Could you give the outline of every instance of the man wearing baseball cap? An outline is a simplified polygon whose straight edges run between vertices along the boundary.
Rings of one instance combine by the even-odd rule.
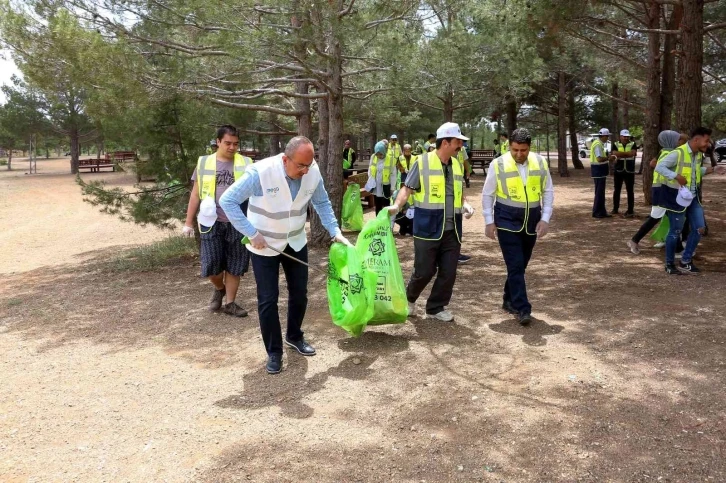
[[[638,146],[631,139],[630,133],[626,128],[620,132],[620,140],[614,143],[614,148],[611,154],[618,160],[615,165],[613,203],[613,209],[611,214],[618,214],[620,202],[620,195],[623,183],[625,184],[627,196],[627,210],[623,217],[630,218],[634,216],[634,191],[635,169],[635,159]]]
[[[605,193],[606,181],[609,171],[609,166],[604,143],[608,141],[611,132],[606,128],[602,128],[599,132],[597,138],[592,141],[590,152],[591,174],[595,186],[594,201],[592,215],[595,218],[607,218],[613,216],[608,214],[605,205]]]
[[[397,214],[410,195],[413,195],[415,214],[413,224],[414,248],[415,253],[413,273],[407,287],[407,296],[410,316],[417,317],[415,303],[421,293],[435,275],[435,280],[426,304],[426,313],[428,317],[444,322],[452,321],[454,317],[446,308],[450,302],[455,282],[462,237],[462,217],[470,218],[475,210],[466,202],[463,189],[464,179],[464,168],[457,158],[457,154],[467,137],[463,136],[458,124],[448,122],[439,127],[436,134],[435,151],[424,153],[415,161],[393,205],[388,208],[392,216]]]

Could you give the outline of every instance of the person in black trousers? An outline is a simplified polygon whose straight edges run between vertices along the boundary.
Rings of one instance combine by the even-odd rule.
[[[627,196],[627,210],[623,217],[630,218],[634,216],[634,192],[635,170],[635,159],[638,146],[632,141],[628,130],[625,129],[620,132],[620,137],[619,141],[615,142],[611,155],[617,159],[614,170],[613,211],[610,213],[614,215],[619,213],[621,188],[625,185]]]
[[[527,296],[525,273],[538,237],[543,237],[547,234],[553,205],[554,195],[552,181],[546,161],[540,156],[530,152],[531,136],[527,129],[518,129],[512,132],[510,139],[510,151],[494,160],[490,165],[482,194],[483,211],[485,219],[485,235],[489,238],[498,240],[507,269],[507,277],[504,285],[503,302],[502,308],[512,314],[516,315],[520,324],[527,325],[532,321],[531,312],[532,308]]]

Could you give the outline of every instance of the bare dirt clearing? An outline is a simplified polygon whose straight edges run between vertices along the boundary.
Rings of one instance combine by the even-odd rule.
[[[244,277],[240,291],[251,316],[241,320],[206,312],[209,286],[199,278],[196,259],[181,259],[156,272],[113,272],[100,259],[6,276],[0,292],[0,481],[404,481],[726,481],[726,336],[724,259],[726,178],[706,179],[706,212],[712,234],[701,242],[696,259],[703,275],[667,278],[662,269],[662,251],[648,248],[635,258],[624,245],[650,210],[638,203],[639,219],[592,220],[590,214],[592,188],[586,171],[567,179],[555,177],[556,201],[552,233],[538,244],[527,276],[536,322],[524,329],[499,308],[505,271],[498,245],[484,237],[481,210],[465,224],[464,252],[476,258],[460,268],[452,308],[457,320],[451,324],[419,320],[402,325],[374,327],[352,340],[330,322],[323,278],[311,272],[310,305],[304,328],[319,354],[309,359],[287,352],[283,374],[270,377],[263,372],[264,351],[259,335],[252,273]],[[397,239],[406,279],[412,270],[412,241]],[[483,178],[478,176],[466,194],[477,208]],[[316,250],[310,259],[324,259],[326,250]],[[118,224],[105,215],[95,215],[110,225]]]
[[[69,159],[63,158],[46,160],[38,159],[38,175],[27,175],[27,160],[13,159],[14,171],[7,171],[5,167],[0,167],[0,224],[4,227],[0,234],[0,246],[5,247],[0,252],[0,273],[22,272],[40,267],[83,261],[76,256],[98,249],[120,245],[134,245],[146,243],[168,236],[168,232],[152,227],[143,227],[129,223],[122,223],[115,217],[100,213],[99,209],[83,202],[80,188],[75,181],[75,176],[69,174]],[[104,171],[100,173],[81,173],[85,180],[105,179],[110,187],[132,187],[136,177],[130,173]]]

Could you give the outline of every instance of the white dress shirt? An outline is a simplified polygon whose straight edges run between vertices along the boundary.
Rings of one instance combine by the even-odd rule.
[[[499,157],[490,163],[482,194],[482,204],[485,221],[487,225],[494,223],[494,205],[496,200],[497,182],[494,165]],[[553,212],[554,191],[551,176],[549,170],[547,170],[544,192],[542,196],[543,207],[541,220],[549,223]],[[528,167],[528,159],[523,164],[515,163],[519,172],[521,178],[524,185],[527,183]]]

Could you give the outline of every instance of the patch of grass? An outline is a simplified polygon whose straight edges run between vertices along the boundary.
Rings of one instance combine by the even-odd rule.
[[[7,166],[8,162],[7,160],[0,160],[0,166]]]
[[[6,300],[6,305],[8,308],[20,305],[22,302],[22,300],[20,299],[15,298],[11,298]]]
[[[167,265],[174,260],[192,257],[198,254],[198,248],[194,238],[189,238],[177,236],[171,236],[163,240],[147,245],[140,246],[126,251],[110,262],[110,268],[114,271],[151,271]]]

